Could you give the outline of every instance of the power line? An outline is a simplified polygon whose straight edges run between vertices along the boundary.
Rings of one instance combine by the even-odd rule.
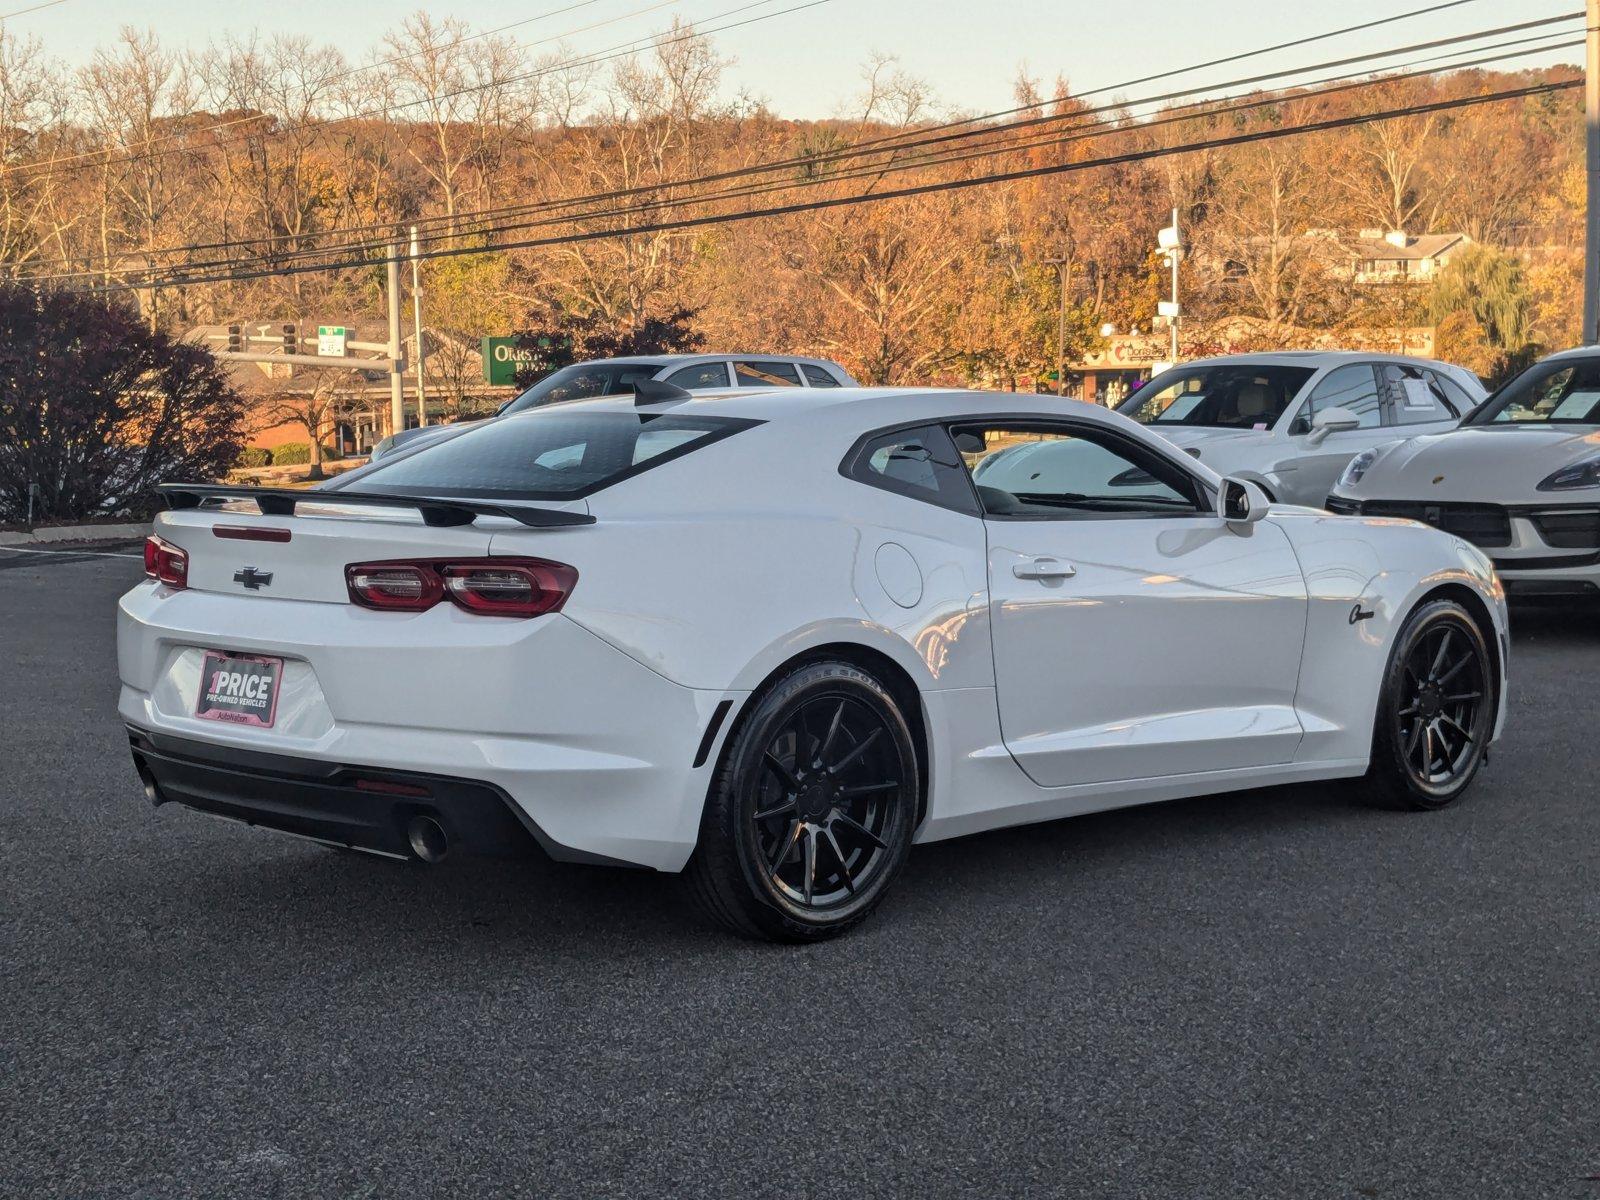
[[[874,176],[926,170],[973,160],[1055,147],[1105,136],[1145,134],[1160,127],[1232,115],[1260,108],[1318,100],[1334,95],[1434,74],[1435,68],[1424,67],[1405,73],[1344,82],[1349,76],[1336,76],[1302,85],[1318,89],[1285,95],[1259,96],[1231,104],[1205,99],[1183,107],[1194,111],[1174,112],[1132,126],[1102,121],[1077,133],[1020,141],[1011,139],[1011,128],[988,130],[997,140],[981,146],[924,158],[864,166],[807,180],[790,180],[656,200],[631,207],[565,215],[460,229],[419,237],[420,246],[461,238],[490,237],[512,231],[621,217],[841,183]],[[382,250],[382,242],[355,242],[306,249],[279,256],[271,264],[281,269],[291,262],[341,253],[362,253]],[[1492,54],[1452,65],[1456,69],[1465,69],[1506,59],[1583,44],[1579,38],[1500,54]],[[221,259],[176,265],[182,272],[243,266],[236,260]],[[103,271],[83,270],[31,279],[58,281],[97,276]],[[498,247],[481,244],[474,252],[491,253]],[[494,210],[484,216],[515,215],[510,211]]]
[[[421,251],[419,259],[438,259],[550,246],[703,227],[899,199],[997,184],[1329,131],[1347,127],[1548,94],[1584,86],[1580,78],[1341,117],[1301,125],[1268,129],[1088,159],[867,193],[610,229],[585,231],[505,243],[492,247],[452,247]],[[156,280],[83,290],[92,294],[239,281],[371,266],[374,260],[364,257],[337,262],[177,279]]]
[[[450,239],[490,237],[516,230],[622,217],[772,193],[799,190],[874,176],[926,170],[986,157],[996,157],[1118,134],[1146,133],[1162,126],[1205,120],[1261,108],[1320,99],[1337,94],[1435,74],[1437,69],[1420,66],[1444,58],[1456,58],[1462,51],[1402,65],[1421,67],[1409,72],[1347,82],[1348,76],[1338,75],[1300,85],[1318,90],[1256,97],[1230,105],[1211,98],[1180,107],[1193,111],[1168,111],[1167,115],[1131,126],[1102,121],[1077,133],[1016,141],[1010,128],[987,130],[992,139],[988,144],[958,152],[859,167],[805,180],[791,180],[653,200],[631,207],[576,213],[533,220],[468,227],[422,237],[418,242],[430,245]],[[293,261],[322,257],[343,252],[365,252],[381,250],[382,241],[349,243],[307,248],[274,257],[271,266],[281,269]],[[1463,69],[1582,43],[1573,39],[1500,54],[1491,54],[1452,64],[1452,69]],[[246,264],[232,258],[174,264],[175,269],[184,272],[220,267],[232,269]],[[61,281],[103,275],[104,270],[88,269],[29,277],[41,281]],[[479,217],[515,216],[515,209],[480,212]],[[480,245],[477,252],[493,252],[493,245]],[[1478,47],[1472,53],[1498,47]]]
[[[396,104],[387,104],[323,121],[323,125],[362,121],[496,87],[528,81],[561,71],[596,65],[635,53],[649,45],[670,45],[818,6],[832,0],[812,0],[785,9],[706,30],[693,29],[679,36],[649,35],[618,44],[588,56],[442,94]],[[165,150],[149,151],[150,146],[197,137],[248,124],[274,120],[272,114],[253,113],[194,130],[186,130],[143,139],[144,151],[112,157],[108,148],[80,152],[27,163],[0,164],[0,174],[29,174],[54,166],[79,162],[101,168],[138,163],[173,154],[231,145],[251,135],[244,134],[218,139],[206,147],[178,146]],[[525,50],[581,32],[671,6],[679,0],[662,0],[611,20],[520,46]],[[769,4],[775,0],[754,0],[704,19],[715,21]],[[326,81],[319,80],[314,86],[320,88]],[[270,129],[259,136],[271,136]]]
[[[1142,83],[1168,78],[1269,53],[1409,19],[1460,6],[1478,0],[1446,0],[1446,2],[1345,27],[1320,34],[1312,35],[1257,50],[1242,52],[1194,65],[1161,72],[1086,92],[1084,96],[1103,94],[1119,88],[1137,86]],[[591,65],[623,56],[650,39],[642,38],[597,52],[596,56],[515,77],[478,86],[477,91],[511,82],[522,82],[560,70]],[[11,171],[28,171],[60,163],[100,158],[104,151],[88,151],[31,164],[0,165],[0,173]],[[1037,108],[1046,101],[968,118],[961,119],[919,131],[930,132],[985,120],[990,120]],[[201,135],[268,118],[264,114],[254,114],[224,121],[191,133]],[[169,151],[158,151],[153,154],[134,154],[96,164],[106,166],[136,162],[144,159],[182,151],[182,146]],[[368,117],[381,116],[413,105],[399,105],[361,112],[344,117],[339,120],[359,120]],[[757,1],[706,19],[714,21],[771,1],[766,0]],[[160,138],[146,139],[144,146],[191,136],[190,132],[163,134]],[[568,35],[526,44],[520,49],[528,49]],[[886,141],[906,134],[899,134],[873,140]],[[220,139],[219,145],[240,139]],[[321,87],[324,81],[318,81],[316,87]],[[709,33],[723,31],[719,30],[703,31]],[[768,16],[778,16],[784,13],[775,13]],[[631,15],[641,15],[637,10]],[[688,36],[699,36],[704,34],[692,34]],[[735,25],[723,28],[739,27]]]
[[[459,38],[446,44],[351,67],[324,77],[315,85],[320,87],[366,71],[394,65],[430,52],[444,52],[472,42],[499,35],[508,31],[593,5],[600,0],[579,0],[563,7]],[[633,11],[600,24],[607,24],[641,14]],[[599,26],[595,25],[556,36],[564,38]],[[541,45],[543,41],[528,44]]]
[[[66,2],[66,0],[48,0],[42,3],[1,15],[0,22],[31,13],[54,7]]]
[[[819,155],[802,155],[704,175],[567,198],[558,198],[459,214],[442,214],[414,219],[416,225],[427,232],[426,241],[439,240],[432,230],[439,225],[449,226],[442,237],[470,236],[470,229],[463,231],[463,223],[548,211],[555,211],[637,196],[654,196],[666,190],[750,177],[795,168],[814,170],[833,163],[874,155],[895,154],[973,138],[1010,135],[1022,129],[1070,121],[1076,122],[1105,113],[1124,114],[1134,107],[1184,99],[1195,94],[1200,88],[1190,88],[1146,97],[1031,118],[1001,127],[971,128],[959,133],[939,133],[959,125],[989,120],[992,114],[876,139]],[[1583,16],[1578,12],[1511,24],[1443,38],[1254,75],[1213,85],[1229,89],[1303,75],[1312,72],[1479,40],[1504,33],[1539,28]],[[236,239],[158,249],[124,251],[119,257],[138,255],[167,258],[184,253],[235,248],[251,249],[315,235],[298,234]],[[299,258],[337,252],[345,245],[296,248],[273,255],[272,262],[283,263]],[[371,232],[393,237],[394,223],[382,222],[325,231],[340,236]],[[1490,47],[1473,47],[1457,52],[1471,54],[1540,39],[1509,40]],[[33,264],[37,266],[93,262],[81,257]],[[87,267],[61,277],[85,276],[103,273]],[[655,201],[642,207],[647,209],[693,201]],[[1522,55],[1565,47],[1564,43],[1522,51]],[[1495,60],[1481,59],[1456,65],[1451,69],[1461,69]],[[201,269],[221,264],[203,261],[181,265]],[[1000,116],[1037,108],[1037,104],[1003,111]],[[1310,86],[1331,81],[1326,79],[1292,86]],[[1260,52],[1248,52],[1232,58],[1250,57]],[[1190,69],[1186,68],[1164,74],[1179,74]],[[1216,103],[1215,99],[1196,103]],[[1441,55],[1438,60],[1456,56]]]

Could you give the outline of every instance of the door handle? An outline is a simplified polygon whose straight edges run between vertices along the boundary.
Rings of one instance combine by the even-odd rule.
[[[1076,575],[1076,569],[1073,565],[1051,557],[1038,557],[1014,564],[1012,569],[1015,578],[1044,580],[1070,577]]]

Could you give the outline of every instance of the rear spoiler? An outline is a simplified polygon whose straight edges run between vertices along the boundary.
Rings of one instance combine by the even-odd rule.
[[[252,499],[264,515],[292,516],[298,503],[353,506],[414,508],[419,511],[425,524],[442,528],[471,524],[479,515],[501,516],[533,528],[576,526],[596,523],[592,514],[513,503],[483,502],[450,498],[328,490],[303,490],[226,485],[167,483],[156,485],[172,510],[199,508],[208,499]]]

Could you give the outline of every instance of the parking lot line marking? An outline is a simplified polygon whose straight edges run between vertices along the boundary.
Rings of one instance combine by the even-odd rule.
[[[105,552],[69,549],[55,550],[47,550],[9,546],[0,546],[0,551],[48,556],[67,557],[94,556],[139,559],[143,555],[121,552]]]

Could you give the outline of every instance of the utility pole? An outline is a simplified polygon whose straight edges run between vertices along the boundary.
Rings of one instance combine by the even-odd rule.
[[[1586,137],[1586,207],[1583,344],[1590,345],[1600,341],[1600,0],[1587,0],[1585,107]]]
[[[1043,260],[1045,265],[1052,265],[1057,268],[1059,291],[1059,308],[1055,358],[1057,377],[1057,396],[1065,396],[1065,345],[1068,289],[1071,275],[1071,260],[1064,255]]]
[[[405,428],[404,412],[403,377],[404,362],[401,335],[401,313],[399,247],[391,242],[387,264],[387,290],[389,337],[390,377],[390,434],[398,433]]]
[[[413,287],[413,308],[416,348],[415,372],[416,378],[416,389],[419,423],[422,427],[428,425],[424,376],[425,352],[423,337],[422,304],[419,267],[419,246],[416,226],[412,225],[410,231],[410,251]]]
[[[1179,209],[1175,206],[1172,211],[1172,224],[1158,232],[1158,248],[1165,253],[1171,272],[1170,301],[1158,302],[1158,314],[1168,319],[1170,331],[1170,365],[1177,365],[1179,354],[1179,324],[1181,316],[1181,308],[1179,302],[1179,267],[1183,250],[1179,223],[1180,217]]]

